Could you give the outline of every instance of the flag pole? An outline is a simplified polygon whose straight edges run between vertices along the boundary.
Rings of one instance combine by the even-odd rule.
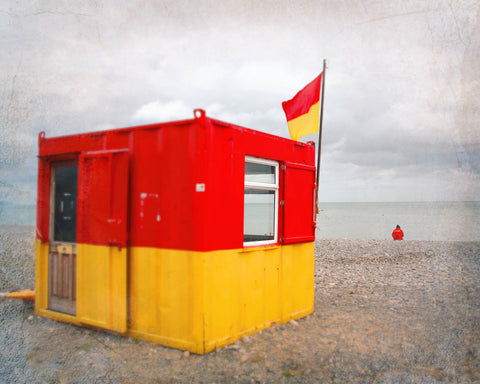
[[[321,149],[322,136],[323,118],[324,96],[324,92],[326,72],[326,59],[323,59],[323,68],[321,86],[321,101],[320,110],[319,127],[318,148],[317,163],[316,186],[316,190],[317,214],[319,209],[318,204],[318,193],[319,189],[320,171]]]

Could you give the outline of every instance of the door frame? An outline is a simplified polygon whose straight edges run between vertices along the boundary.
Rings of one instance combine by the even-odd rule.
[[[76,211],[78,207],[78,159],[69,160],[51,161],[50,165],[49,228],[48,274],[48,309],[53,311],[75,316],[77,308],[76,301],[76,293],[77,289],[76,284],[77,278],[76,274],[77,266],[76,258],[77,252],[77,235],[75,232],[75,242],[64,242],[55,240],[55,206],[56,168],[64,166],[77,166],[77,191]],[[55,294],[58,291],[63,297]]]

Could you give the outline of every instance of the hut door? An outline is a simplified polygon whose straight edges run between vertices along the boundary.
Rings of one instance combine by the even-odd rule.
[[[283,194],[285,202],[283,205],[283,243],[287,244],[292,243],[314,241],[315,237],[315,219],[314,195],[316,191],[315,184],[315,167],[304,164],[286,162],[284,170],[284,179],[283,186],[284,190]]]
[[[127,317],[127,222],[129,158],[127,150],[106,150],[82,153],[79,158],[77,239],[78,245],[77,270],[77,319],[83,323],[122,333],[126,331]]]
[[[51,225],[50,232],[49,272],[48,309],[55,311],[75,315],[76,311],[76,233],[77,207],[77,186],[78,164],[74,162],[66,162],[62,163],[53,163],[51,172],[50,221]]]

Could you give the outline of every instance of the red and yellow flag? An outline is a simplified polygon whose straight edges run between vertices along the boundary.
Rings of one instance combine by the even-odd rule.
[[[285,113],[291,138],[298,141],[300,137],[318,132],[319,126],[319,110],[320,92],[323,71],[321,74],[301,90],[290,100],[281,103]]]

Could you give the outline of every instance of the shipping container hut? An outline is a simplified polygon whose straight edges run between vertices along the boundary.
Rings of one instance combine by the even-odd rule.
[[[314,298],[314,239],[315,149],[312,143],[305,144],[212,119],[202,110],[195,110],[193,119],[174,122],[49,138],[42,132],[39,136],[38,194],[36,244],[36,314],[78,325],[99,328],[199,354],[206,353],[266,327],[303,317],[313,312]]]

